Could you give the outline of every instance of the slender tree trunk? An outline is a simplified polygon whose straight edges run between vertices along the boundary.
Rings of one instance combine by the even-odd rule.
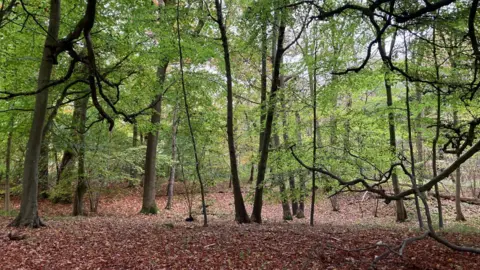
[[[282,116],[283,136],[284,144],[288,151],[288,147],[290,143],[288,134],[287,129],[288,131],[287,112],[287,106],[285,98],[285,95],[282,95],[281,101],[282,103],[282,107],[283,111]],[[295,192],[295,177],[293,173],[292,172],[288,172],[288,179],[290,191],[288,196],[286,198],[292,197],[292,215],[294,216],[297,214],[298,210],[298,202],[296,198],[297,197],[292,196]],[[283,76],[281,76],[280,83],[281,83],[281,87],[284,88],[285,86],[285,80]],[[287,203],[288,205],[288,200]]]
[[[174,185],[176,174],[176,169],[177,149],[177,145],[176,141],[177,137],[177,130],[179,121],[178,116],[179,104],[177,103],[174,110],[173,114],[172,129],[172,143],[171,147],[172,155],[171,154],[172,163],[170,167],[170,171],[167,190],[167,203],[165,209],[171,209],[172,205],[172,201],[174,190]]]
[[[77,125],[75,126],[76,132],[76,138],[78,149],[77,148],[78,156],[77,185],[74,196],[73,207],[73,216],[84,215],[84,203],[83,205],[84,196],[87,190],[86,176],[85,165],[85,160],[86,146],[85,141],[87,108],[89,97],[85,97],[85,98],[75,101],[78,105],[79,110],[78,111]]]
[[[392,94],[391,83],[389,77],[391,73],[389,72],[385,72],[384,77],[384,82],[386,91],[387,99],[387,106],[389,109],[388,117],[389,127],[389,137],[390,147],[393,155],[396,155],[397,148],[396,143],[396,138],[395,117],[393,109],[393,99]],[[403,222],[407,220],[407,213],[402,199],[395,201],[396,205],[396,222]],[[392,173],[392,184],[395,195],[401,192],[398,177],[394,169]],[[396,32],[390,45],[390,57],[392,55],[396,38]],[[383,44],[379,43],[379,46],[384,46]]]
[[[389,124],[389,134],[390,146],[392,153],[396,154],[396,143],[395,118],[393,110],[393,101],[392,94],[391,85],[387,77],[389,73],[385,73],[385,80],[384,78],[386,92],[387,96],[387,105],[390,110],[388,114]],[[395,201],[396,205],[396,222],[402,222],[406,221],[407,217],[407,213],[402,199]],[[392,183],[394,191],[394,195],[400,193],[400,187],[398,177],[395,171],[392,174]]]
[[[69,167],[70,169],[72,163],[74,163],[75,157],[76,156],[73,150],[71,149],[66,149],[62,157],[58,171],[57,176],[57,184],[65,178],[69,178],[68,177],[64,177],[66,172],[69,171]]]
[[[48,90],[44,90],[36,95],[35,102],[35,106],[25,158],[22,186],[23,185],[20,211],[16,219],[9,225],[16,226],[27,226],[37,228],[44,225],[38,214],[38,202],[37,198],[38,192],[38,168],[42,138],[42,134],[48,105]],[[60,23],[60,0],[50,0],[50,13],[48,31],[44,47],[43,54],[38,77],[37,89],[44,87],[50,82],[53,66],[52,48],[55,46],[58,35]]]
[[[305,173],[302,168],[301,168],[298,174],[299,180],[299,185],[300,185],[299,189],[298,208],[296,216],[298,218],[305,218],[305,205],[304,203],[306,191],[306,184],[305,186],[306,180]],[[300,128],[297,132],[297,143],[300,147],[302,144],[302,134],[300,130]],[[296,120],[297,126],[301,126],[302,124],[299,112],[296,112]]]
[[[316,78],[317,74],[316,73],[317,69],[314,67],[312,76],[310,81],[312,85],[311,90],[311,96],[313,103],[313,108],[312,106],[313,114],[313,146],[312,163],[312,167],[315,167],[316,163],[317,139],[318,122],[317,115],[317,82]],[[311,201],[310,222],[310,226],[314,225],[315,201],[317,187],[316,186],[316,172],[312,170],[311,174],[312,180]],[[315,61],[314,62],[316,66],[317,55],[316,46],[315,47],[314,56]]]
[[[262,24],[261,55],[261,97],[260,120],[259,148],[259,152],[261,153],[262,146],[264,138],[265,120],[266,116],[267,100],[267,34],[267,21],[265,18]]]
[[[83,115],[83,103],[78,100],[74,102],[74,109],[71,122],[71,126],[73,130],[71,134],[72,140],[69,147],[65,150],[60,163],[57,174],[57,184],[66,181],[69,183],[74,179],[75,175],[75,164],[77,160],[79,152],[79,140],[80,122]],[[46,125],[46,129],[50,127],[50,125]],[[88,103],[88,99],[86,96],[83,100],[86,98]]]
[[[283,175],[279,175],[277,181],[279,181],[279,187],[281,195],[282,200],[283,220],[293,220],[287,193],[285,182]]]
[[[145,164],[145,175],[143,187],[143,197],[141,213],[148,214],[158,214],[158,208],[155,200],[156,196],[156,163],[158,139],[159,132],[158,127],[159,123],[160,125],[161,115],[162,98],[157,96],[154,100],[159,100],[154,107],[154,111],[151,117],[151,123],[154,127],[155,130],[148,133],[147,142],[147,146]],[[160,85],[164,85],[168,63],[169,62],[164,62],[157,70],[157,77]],[[162,93],[158,94],[162,96]]]
[[[49,149],[50,139],[48,135],[45,137],[43,137],[41,147],[40,153],[39,168],[39,193],[41,197],[45,198],[49,195],[47,193],[48,191],[48,186],[49,172],[48,168],[49,162]]]
[[[466,220],[463,214],[461,207],[461,168],[460,166],[456,169],[455,184],[455,201],[456,217],[456,221],[464,221]],[[458,112],[454,110],[453,114],[454,126],[457,127],[458,123]],[[462,154],[457,152],[457,159]]]
[[[284,50],[283,46],[285,30],[285,23],[284,14],[281,15],[279,28],[276,55],[274,61],[274,66],[272,74],[272,85],[266,113],[264,137],[257,171],[257,178],[252,215],[252,222],[261,223],[262,219],[261,215],[263,203],[263,183],[265,178],[268,158],[269,153],[268,149],[271,138],[273,121],[275,110],[277,90],[279,89],[279,85],[280,69]],[[284,9],[282,9],[282,13],[284,13]]]
[[[198,155],[196,142],[192,125],[188,103],[187,93],[185,84],[184,71],[183,52],[181,42],[180,19],[180,0],[177,0],[176,14],[177,30],[177,36],[178,48],[180,60],[180,67],[181,83],[185,108],[186,116],[193,148],[195,163],[195,167],[198,179],[200,186],[201,198],[203,214],[203,226],[206,227],[208,226],[208,221],[206,205],[205,198],[205,193],[204,184],[201,173],[200,166],[200,161]]]
[[[412,123],[411,116],[412,116],[410,104],[410,88],[408,79],[405,79],[406,97],[407,122],[408,136],[408,143],[410,154],[411,170],[411,174],[410,178],[412,185],[412,187],[415,191],[414,202],[415,200],[415,205],[419,227],[422,230],[424,227],[422,213],[420,208],[419,199],[424,199],[424,194],[418,191],[417,185],[417,181],[415,161],[415,157],[413,144],[412,127]],[[409,55],[405,54],[405,71],[408,72],[408,56]],[[407,42],[404,34],[404,40],[405,51],[409,51],[408,50]],[[427,211],[427,219],[429,219],[428,213]],[[424,206],[429,207],[424,204]]]
[[[13,135],[14,121],[14,119],[13,114],[10,119],[9,126],[8,136],[7,141],[6,154],[5,171],[6,169],[5,176],[5,191],[4,208],[7,214],[10,212],[10,184],[11,162],[11,151]]]
[[[250,185],[253,181],[254,177],[254,173],[255,167],[254,163],[251,164],[250,176],[248,182]]]
[[[234,137],[234,131],[233,127],[234,123],[233,100],[233,86],[231,69],[229,45],[226,30],[223,19],[222,6],[219,0],[215,0],[215,3],[217,15],[217,22],[220,30],[224,54],[224,58],[226,71],[227,87],[227,132],[230,162],[234,198],[235,212],[235,220],[240,223],[249,223],[250,221],[245,207],[238,173],[237,160]]]
[[[280,190],[281,202],[283,213],[283,220],[292,220],[292,214],[289,203],[287,191],[286,189],[284,176],[282,172],[278,172],[274,174],[274,178],[276,183],[279,187]],[[280,140],[279,136],[276,132],[273,136],[273,145],[274,149],[279,149],[280,147]]]
[[[138,143],[138,127],[137,123],[134,123],[133,126],[133,134],[132,143],[132,147],[137,147]],[[137,177],[137,175],[136,164],[132,164],[131,167],[130,175],[132,179],[136,179]],[[134,187],[136,181],[130,180],[128,182],[128,187]]]
[[[422,166],[420,170],[418,170],[418,179],[420,184],[424,183],[423,182],[424,174],[423,172],[424,170],[423,161],[424,163],[423,145],[423,141],[422,120],[424,116],[424,111],[425,110],[421,109],[416,118],[416,140],[417,158],[417,162],[422,163]],[[417,104],[421,105],[422,103],[422,93],[420,88],[419,88],[418,84],[416,84],[415,91],[416,96]]]
[[[432,164],[433,178],[437,177],[438,173],[437,160],[437,145],[439,138],[440,134],[441,114],[441,93],[437,88],[437,96],[436,121],[435,136],[433,140],[432,147]],[[439,192],[438,184],[435,184],[434,188],[437,201],[438,216],[439,220],[438,224],[440,229],[444,227],[443,220],[443,212],[441,198]],[[436,74],[436,79],[439,80],[440,78],[439,68],[437,56],[436,46],[433,46],[433,50],[434,62]],[[433,33],[433,42],[435,45],[436,37],[436,24],[434,24]]]

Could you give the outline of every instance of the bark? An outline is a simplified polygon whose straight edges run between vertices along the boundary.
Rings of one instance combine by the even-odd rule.
[[[437,145],[439,138],[440,134],[441,114],[441,93],[437,88],[437,96],[436,121],[435,136],[433,140],[432,147],[432,170],[434,178],[438,176],[437,157]],[[438,184],[435,184],[434,188],[437,201],[437,206],[439,222],[439,228],[444,228],[443,221],[443,212],[441,198],[440,199]],[[433,46],[433,50],[434,62],[436,74],[436,79],[439,80],[440,78],[439,68],[437,56],[436,46]],[[435,45],[436,35],[436,25],[434,25],[433,32],[433,42]]]
[[[138,127],[137,123],[134,123],[133,126],[133,134],[132,143],[132,147],[137,147],[138,143]],[[136,164],[132,164],[131,169],[130,176],[132,179],[136,179],[137,177],[137,175]],[[135,181],[134,180],[130,180],[129,182],[128,180],[128,187],[134,187],[135,183]]]
[[[312,106],[313,114],[313,149],[312,162],[312,166],[315,167],[316,162],[317,140],[318,121],[317,116],[317,94],[316,67],[313,71],[313,76],[311,81],[313,84],[311,90],[311,97],[313,101],[313,108]],[[313,226],[314,224],[315,202],[316,189],[317,191],[316,184],[316,172],[312,170],[311,175],[312,179],[311,202],[310,221],[310,225]],[[315,64],[316,62],[317,54],[315,48]]]
[[[10,211],[10,205],[11,207],[10,198],[10,184],[11,162],[11,151],[13,135],[14,119],[13,114],[10,119],[9,126],[9,130],[8,134],[6,151],[5,166],[5,193],[4,204],[4,208],[7,213],[7,215]]]
[[[406,93],[406,98],[407,119],[408,139],[408,143],[410,154],[411,170],[410,174],[410,178],[412,185],[412,187],[415,191],[414,198],[416,211],[417,213],[417,217],[420,229],[424,229],[422,213],[420,208],[419,199],[420,196],[424,196],[424,194],[419,192],[417,185],[417,181],[414,150],[413,144],[412,129],[411,111],[410,104],[410,90],[409,83],[407,79],[405,79]],[[408,62],[407,55],[405,55],[405,69],[408,73]],[[407,43],[404,36],[404,42],[406,52],[407,50]]]
[[[170,171],[167,189],[167,203],[165,209],[171,209],[174,190],[174,184],[176,175],[176,171],[177,149],[177,142],[176,144],[177,136],[177,132],[179,120],[178,117],[179,104],[177,103],[175,107],[173,115],[172,132],[172,143],[171,147],[172,155],[171,154],[172,163],[170,167]]]
[[[274,174],[275,181],[277,185],[278,185],[280,190],[281,202],[283,213],[283,220],[292,220],[292,214],[289,203],[288,198],[287,190],[286,189],[284,176],[282,172],[278,172]],[[280,140],[279,136],[276,132],[273,136],[273,145],[272,145],[275,149],[279,149],[280,145]]]
[[[306,187],[305,182],[306,184],[305,174],[303,170],[302,170],[298,173],[299,179],[300,189],[298,201],[298,208],[296,216],[298,218],[303,218],[305,217],[304,213],[305,209],[305,205],[304,203],[306,191]],[[297,145],[300,146],[302,145],[302,134],[300,130],[298,130],[297,133]],[[301,122],[300,114],[296,111],[296,120],[297,126],[299,126],[300,127],[302,123]]]
[[[37,228],[44,225],[38,214],[38,166],[40,155],[40,151],[42,139],[42,133],[44,126],[48,103],[48,90],[45,90],[35,95],[35,106],[33,115],[33,119],[29,135],[25,157],[24,169],[22,182],[23,188],[21,200],[20,212],[16,218],[10,225],[15,226],[27,226]],[[37,89],[44,87],[50,82],[53,66],[52,48],[56,45],[56,41],[58,37],[60,22],[60,0],[50,0],[50,11],[48,27],[48,34],[46,37],[41,63],[38,76]]]
[[[251,165],[250,176],[248,182],[250,185],[253,181],[254,177],[254,172],[255,168],[253,162]]]
[[[65,174],[69,169],[71,164],[74,163],[75,157],[76,156],[73,150],[71,149],[66,149],[62,157],[58,171],[57,176],[57,184],[64,178]]]
[[[282,95],[282,107],[283,111],[282,115],[283,137],[285,147],[286,147],[290,144],[287,130],[288,126],[287,119],[287,108],[286,104],[285,95]],[[295,177],[293,173],[289,172],[288,175],[288,179],[290,191],[290,195],[294,194],[295,190]],[[288,199],[288,197],[292,197],[292,215],[296,216],[298,209],[298,202],[295,196],[287,196]],[[284,88],[285,86],[285,80],[283,76],[281,76],[281,87]]]
[[[257,223],[261,223],[262,219],[261,215],[263,203],[263,183],[265,178],[269,151],[268,147],[271,139],[273,119],[274,117],[276,101],[276,97],[279,86],[280,69],[284,50],[283,46],[285,30],[285,23],[284,16],[281,16],[278,34],[277,47],[272,74],[272,83],[271,90],[268,101],[268,106],[266,112],[264,138],[261,147],[260,159],[258,164],[256,185],[254,199],[254,203],[251,220]]]
[[[82,107],[85,106],[81,101],[87,99],[87,103],[89,98],[85,98],[80,100],[76,100],[74,103],[74,109],[71,122],[71,127],[73,128],[71,136],[72,140],[69,147],[65,150],[58,170],[57,177],[57,185],[61,181],[71,181],[76,173],[74,171],[75,167],[75,161],[77,160],[79,153],[79,142],[80,122],[82,119],[84,113],[83,110],[87,110]]]
[[[289,173],[289,186],[291,195],[292,195],[296,192],[296,188],[295,177],[293,173]],[[299,204],[297,199],[296,196],[291,196],[292,198],[292,203],[291,201],[292,207],[292,215],[295,216],[297,215],[299,207]]]
[[[159,132],[158,127],[159,123],[160,125],[161,115],[162,97],[157,97],[154,99],[159,101],[154,105],[154,111],[151,117],[151,123],[154,127],[154,131],[150,131],[147,136],[147,146],[145,164],[145,173],[143,187],[143,196],[141,213],[148,214],[158,214],[158,208],[155,200],[156,196],[156,163],[158,139]],[[163,86],[165,80],[168,62],[164,62],[157,70],[157,77],[159,84]],[[158,94],[162,96],[162,93]]]
[[[455,197],[456,221],[464,221],[466,220],[463,214],[461,207],[461,166],[460,166],[456,169],[455,184]],[[455,128],[458,124],[458,113],[456,110],[453,114],[454,122],[454,123]],[[457,153],[457,160],[461,153],[458,153],[458,150]]]
[[[259,146],[259,152],[261,152],[263,140],[264,140],[264,133],[266,113],[267,103],[267,22],[265,19],[262,25],[262,30],[261,53],[262,57],[261,62],[261,98],[260,123]]]
[[[47,120],[42,133],[42,143],[40,155],[39,170],[39,187],[40,193],[42,197],[46,198],[51,188],[49,174],[49,150],[50,138],[49,134],[55,118],[67,95],[68,87],[65,87],[60,96],[57,100]],[[58,176],[58,170],[57,172],[57,178]]]
[[[7,23],[4,23],[4,21],[12,12],[17,2],[17,0],[11,0],[7,3],[9,4],[5,4],[5,0],[3,0],[2,3],[3,5],[0,11],[0,28],[4,26]],[[8,20],[6,20],[7,22],[8,24]]]
[[[384,81],[387,98],[387,106],[389,110],[388,114],[389,138],[390,147],[393,155],[396,155],[397,150],[396,141],[396,136],[395,117],[393,109],[393,100],[392,93],[391,84],[388,77],[390,74],[390,72],[385,72],[384,77]],[[405,222],[408,216],[402,199],[395,201],[396,211],[396,222]],[[398,177],[395,171],[393,171],[392,176],[392,184],[395,195],[401,193]],[[390,45],[390,57],[392,55],[396,38],[396,32]],[[383,47],[385,45],[379,42],[379,46],[383,46],[382,47],[382,50],[386,50]],[[388,63],[383,63],[386,65]]]
[[[198,155],[197,146],[192,125],[188,103],[187,93],[185,83],[184,73],[184,69],[183,52],[181,42],[181,32],[179,27],[177,27],[177,40],[180,62],[181,83],[185,108],[186,116],[193,148],[195,162],[195,166],[196,172],[200,186],[201,197],[203,218],[204,223],[203,224],[204,228],[208,226],[208,221],[206,205],[205,198],[205,193],[204,184],[201,173],[200,166],[200,161]],[[176,21],[178,26],[180,25],[180,0],[177,0],[176,17]]]
[[[74,196],[73,207],[73,216],[84,215],[84,196],[87,190],[85,163],[86,143],[85,145],[86,121],[87,107],[89,98],[85,96],[85,98],[75,101],[75,103],[80,103],[74,107],[79,107],[78,112],[75,129],[76,131],[76,139],[78,148],[77,150],[78,156],[77,181],[77,185]]]
[[[416,118],[416,138],[417,162],[423,164],[424,160],[423,149],[423,143],[422,120],[424,116],[424,110],[422,109],[418,114]],[[421,105],[422,103],[422,93],[420,87],[416,83],[415,91],[417,104]],[[418,172],[418,177],[420,184],[422,184],[424,175],[423,170],[423,165],[422,167]]]
[[[241,189],[239,176],[238,173],[237,160],[234,137],[234,131],[233,127],[234,123],[233,102],[233,87],[229,46],[226,29],[223,20],[222,6],[219,0],[215,0],[215,3],[217,15],[217,23],[220,30],[224,56],[227,84],[227,135],[229,152],[231,173],[235,208],[235,220],[240,223],[249,223],[250,221],[245,206]]]
[[[49,162],[49,147],[50,139],[48,135],[45,137],[43,137],[41,147],[40,153],[39,168],[39,193],[41,197],[46,198],[49,187],[48,189],[49,172],[48,168]]]
[[[284,175],[279,175],[278,177],[280,193],[281,193],[282,200],[283,220],[293,220],[289,202],[286,188],[285,184],[285,180],[283,176]]]
[[[390,147],[393,154],[396,154],[396,137],[395,118],[393,110],[393,102],[391,86],[389,81],[387,77],[388,73],[385,73],[385,79],[384,77],[385,86],[387,97],[387,105],[390,110],[388,114],[389,124],[389,137]],[[396,222],[405,222],[408,216],[405,208],[403,200],[398,200],[395,202],[396,206]],[[400,187],[398,177],[395,171],[392,174],[392,182],[394,194],[400,194]]]

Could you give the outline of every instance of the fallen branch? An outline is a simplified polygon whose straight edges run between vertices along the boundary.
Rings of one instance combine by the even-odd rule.
[[[460,201],[464,203],[475,205],[480,205],[480,199],[472,198],[460,198]],[[439,197],[443,199],[454,201],[456,200],[455,196],[451,195],[439,194]],[[431,196],[435,196],[435,194],[430,194]]]

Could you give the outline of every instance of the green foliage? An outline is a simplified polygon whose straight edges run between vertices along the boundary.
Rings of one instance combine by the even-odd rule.
[[[73,202],[73,189],[74,191],[72,184],[68,179],[65,179],[61,181],[56,185],[55,185],[48,195],[49,200],[53,202],[54,203],[58,203],[69,204]]]

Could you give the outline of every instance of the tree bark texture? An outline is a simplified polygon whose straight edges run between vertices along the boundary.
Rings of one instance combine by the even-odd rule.
[[[38,214],[38,168],[42,138],[42,133],[46,116],[48,101],[48,90],[45,90],[35,95],[35,105],[32,124],[30,130],[25,157],[22,185],[23,186],[20,210],[19,214],[11,224],[13,226],[27,226],[37,228],[44,225]],[[37,89],[44,87],[49,83],[53,69],[53,64],[52,49],[56,44],[58,37],[60,22],[60,0],[50,0],[50,10],[48,32],[46,38],[38,76]]]
[[[73,205],[73,216],[84,215],[84,196],[87,190],[87,183],[85,167],[85,159],[86,147],[85,140],[86,126],[87,107],[89,98],[85,97],[76,101],[75,102],[78,108],[75,128],[76,132],[75,141],[76,139],[78,157],[77,180],[77,185],[75,191]]]
[[[154,105],[154,111],[151,117],[151,123],[155,130],[149,132],[147,138],[147,146],[145,164],[145,175],[143,189],[143,197],[141,213],[148,214],[158,214],[158,208],[155,200],[156,198],[156,163],[158,139],[159,132],[158,128],[161,118],[162,97],[157,97],[154,99],[159,101]],[[157,68],[157,77],[160,85],[163,86],[165,80],[168,62],[166,62]],[[162,93],[158,94],[162,96]]]
[[[233,94],[233,87],[229,46],[226,29],[223,20],[222,6],[219,0],[215,0],[215,3],[217,15],[217,22],[220,30],[222,42],[226,72],[227,86],[227,135],[229,152],[231,173],[235,208],[235,220],[240,223],[249,223],[250,220],[245,207],[239,179],[237,159],[234,138],[234,131]]]

